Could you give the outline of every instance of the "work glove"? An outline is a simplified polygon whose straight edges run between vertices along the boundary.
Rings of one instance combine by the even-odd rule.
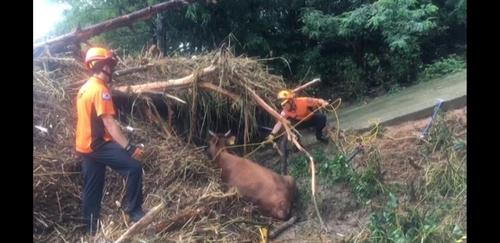
[[[144,144],[137,145],[129,143],[126,147],[125,149],[130,156],[135,159],[138,160],[142,157],[143,153]]]
[[[271,134],[267,136],[264,142],[266,144],[271,144],[273,143],[275,138],[273,134]]]

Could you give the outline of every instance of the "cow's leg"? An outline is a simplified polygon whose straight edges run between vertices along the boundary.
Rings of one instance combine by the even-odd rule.
[[[282,173],[283,175],[287,175],[288,173],[287,167],[288,149],[288,145],[286,136],[282,136],[279,142],[279,148],[281,152],[280,159],[280,160],[282,167]]]

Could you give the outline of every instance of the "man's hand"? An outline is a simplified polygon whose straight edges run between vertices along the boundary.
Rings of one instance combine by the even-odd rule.
[[[131,157],[137,160],[141,159],[141,158],[143,154],[143,149],[144,145],[140,144],[142,145],[139,146],[132,144],[129,143],[126,148],[125,148],[127,152],[128,152]]]
[[[321,101],[321,106],[324,107],[328,106],[329,104],[329,102],[323,99]]]

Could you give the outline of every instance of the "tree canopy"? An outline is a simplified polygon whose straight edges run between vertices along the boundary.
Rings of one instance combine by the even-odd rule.
[[[451,54],[464,55],[466,50],[466,2],[462,0],[381,0],[377,1],[361,0],[292,0],[288,1],[268,0],[231,0],[205,1],[201,0],[182,8],[164,12],[151,19],[135,23],[128,28],[121,28],[101,35],[93,39],[91,43],[100,43],[127,53],[139,53],[146,45],[157,44],[166,55],[185,54],[196,54],[215,49],[225,42],[230,42],[236,54],[243,54],[260,58],[270,58],[268,64],[274,73],[282,74],[290,83],[321,76],[324,87],[332,87],[323,95],[342,96],[347,100],[368,95],[370,91],[379,88],[387,89],[396,84],[408,84],[415,81],[419,72],[427,65]],[[65,11],[65,20],[57,26],[55,35],[67,33],[76,29],[78,25],[84,27],[164,1],[152,0],[67,0],[72,9]]]

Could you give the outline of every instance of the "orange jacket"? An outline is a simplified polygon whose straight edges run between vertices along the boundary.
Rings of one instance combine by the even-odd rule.
[[[292,101],[287,103],[284,108],[282,112],[285,118],[289,118],[297,120],[302,120],[303,118],[308,117],[307,118],[303,120],[309,120],[312,116],[306,117],[311,114],[311,113],[322,104],[321,99],[306,97],[299,97],[295,98],[292,98]]]
[[[76,103],[77,109],[76,145],[76,150],[81,153],[91,153],[97,147],[108,141],[112,140],[111,136],[104,126],[101,116],[105,114],[110,115],[115,115],[115,111],[109,90],[103,81],[95,77],[91,77],[79,90]]]

